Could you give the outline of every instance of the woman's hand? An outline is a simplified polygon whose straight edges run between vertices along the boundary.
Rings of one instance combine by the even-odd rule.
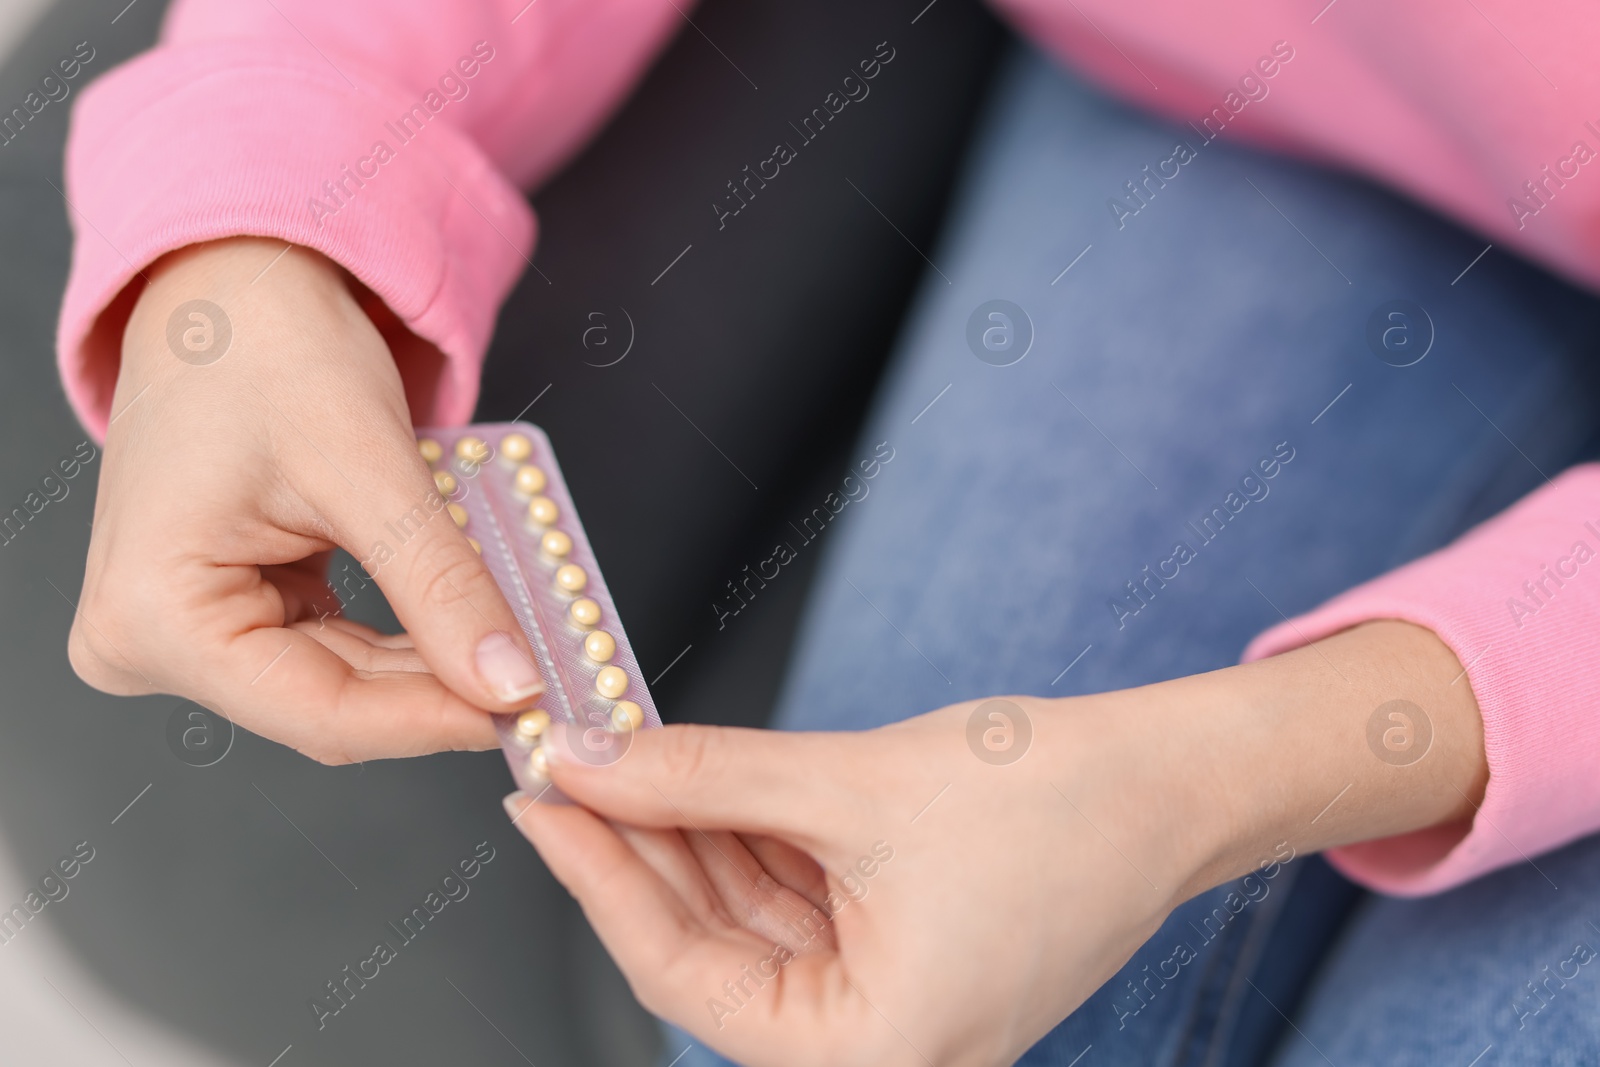
[[[574,732],[554,729],[545,744],[555,783],[583,807],[535,803],[519,793],[507,798],[507,811],[580,903],[644,1006],[748,1065],[987,1065],[1011,1062],[1091,994],[1190,896],[1286,854],[1463,820],[1485,783],[1480,721],[1469,687],[1450,685],[1460,668],[1452,652],[1426,629],[1384,621],[1261,663],[1118,693],[1058,700],[1019,697],[957,705],[889,727],[853,734],[793,734],[691,726],[639,733],[622,759],[605,767],[573,756]],[[1432,737],[1426,757],[1402,767],[1369,747],[1368,719],[1394,698],[1425,707]]]
[[[314,251],[246,237],[185,249],[156,263],[127,323],[81,600],[69,642],[76,673],[94,687],[116,694],[174,693],[204,704],[243,726],[328,763],[496,745],[487,710],[509,710],[530,702],[543,688],[521,632],[491,575],[452,521],[415,444],[398,355],[408,369],[421,370],[429,351],[371,299],[363,308],[341,270]],[[338,617],[341,600],[376,596],[374,579],[408,632],[390,637]],[[342,545],[362,564],[326,580],[329,552]]]

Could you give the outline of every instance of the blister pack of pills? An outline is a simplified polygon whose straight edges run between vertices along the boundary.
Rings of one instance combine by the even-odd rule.
[[[596,765],[614,762],[625,753],[634,730],[662,725],[545,434],[528,423],[500,423],[418,431],[418,445],[452,518],[483,558],[506,597],[527,638],[547,689],[533,709],[494,717],[504,753],[518,788],[546,801],[562,799],[547,778],[544,736],[551,721],[568,723],[571,755]]]

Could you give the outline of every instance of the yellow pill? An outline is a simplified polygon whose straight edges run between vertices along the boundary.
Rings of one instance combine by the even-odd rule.
[[[543,496],[535,496],[530,502],[528,508],[528,516],[536,525],[547,526],[553,524],[556,520],[559,514],[557,506],[550,498]]]
[[[468,524],[469,518],[467,511],[460,505],[453,502],[447,504],[447,509],[458,528],[463,528]]]
[[[588,634],[584,641],[584,650],[587,657],[597,663],[606,663],[615,655],[616,646],[614,638],[606,631],[598,630]]]
[[[435,471],[433,477],[438,491],[445,496],[452,496],[456,491],[458,483],[454,476],[447,471]]]
[[[629,683],[628,675],[619,667],[613,666],[608,666],[601,669],[596,676],[596,690],[600,695],[609,699],[616,699],[622,696],[627,690]]]
[[[442,447],[438,441],[430,438],[423,438],[418,440],[418,451],[427,463],[431,465],[438,462],[442,458],[443,452]]]
[[[529,758],[528,769],[534,777],[542,779],[548,778],[548,759],[542,747],[534,749]]]
[[[490,453],[488,445],[482,439],[472,436],[465,436],[458,440],[455,447],[456,456],[463,461],[471,464],[480,465],[487,461]]]
[[[531,742],[543,734],[549,725],[551,720],[548,712],[541,708],[534,708],[520,714],[516,720],[514,730],[515,736],[524,741]]]
[[[611,721],[614,729],[619,732],[630,732],[639,728],[644,723],[644,717],[641,706],[631,701],[619,701],[614,707],[611,717]]]
[[[572,543],[570,536],[564,532],[556,530],[546,532],[541,540],[541,549],[548,555],[559,558],[564,557],[571,551]]]
[[[548,482],[544,472],[537,467],[525,465],[518,468],[514,475],[513,482],[515,491],[524,496],[531,496],[542,491]]]
[[[502,437],[500,441],[500,454],[510,461],[520,463],[527,459],[531,453],[532,449],[531,440],[521,433],[511,432]]]
[[[482,550],[481,544],[475,538],[469,537],[467,539],[473,550],[481,556]]]
[[[565,592],[576,594],[584,588],[587,582],[587,574],[583,568],[575,564],[567,564],[558,568],[555,573],[555,584]]]
[[[569,610],[569,614],[573,622],[579,626],[587,628],[593,626],[601,619],[601,609],[597,602],[590,598],[581,598],[573,602]]]

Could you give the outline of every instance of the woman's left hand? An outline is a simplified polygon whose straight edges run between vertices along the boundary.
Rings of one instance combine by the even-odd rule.
[[[1262,663],[1117,693],[1066,699],[1018,697],[958,704],[892,726],[856,733],[808,734],[687,726],[637,733],[623,759],[600,767],[574,755],[575,732],[554,728],[545,745],[554,781],[577,805],[540,804],[519,793],[507,798],[507,811],[582,907],[644,1006],[749,1066],[1009,1064],[1112,976],[1181,901],[1277,856],[1283,842],[1300,852],[1464,818],[1483,779],[1481,729],[1473,701],[1448,692],[1456,657],[1430,632],[1403,623],[1374,623]],[[1397,696],[1429,703],[1435,757],[1401,769],[1372,755],[1364,731],[1370,710]],[[1324,818],[1312,818],[1346,782],[1351,795]]]

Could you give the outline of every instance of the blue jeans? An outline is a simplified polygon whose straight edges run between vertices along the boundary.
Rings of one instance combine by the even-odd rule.
[[[1450,540],[1590,452],[1600,404],[1584,351],[1600,322],[1600,304],[1496,249],[1474,262],[1487,243],[1364,183],[1155,121],[1092,93],[1038,56],[1021,52],[1007,65],[939,246],[858,451],[888,442],[895,456],[825,534],[823,565],[779,708],[785,729],[858,729],[999,692],[1063,695],[1121,688],[1226,666],[1261,629]],[[1592,839],[1423,902],[1364,895],[1316,858],[1298,859],[1255,887],[1241,912],[1220,907],[1228,886],[1186,903],[1121,972],[1025,1056],[1023,1064],[1457,1064],[1592,1063],[1600,1059],[1600,1014],[1582,1010],[1600,991],[1600,969],[1567,962],[1600,942],[1600,851]],[[1160,566],[1180,540],[1196,549],[1176,575]],[[1246,503],[1224,522],[1203,522],[1233,492]],[[1279,460],[1274,478],[1244,480],[1263,456]],[[696,1045],[678,1062],[685,1067],[723,1062]],[[691,1041],[671,1034],[668,1060]]]

